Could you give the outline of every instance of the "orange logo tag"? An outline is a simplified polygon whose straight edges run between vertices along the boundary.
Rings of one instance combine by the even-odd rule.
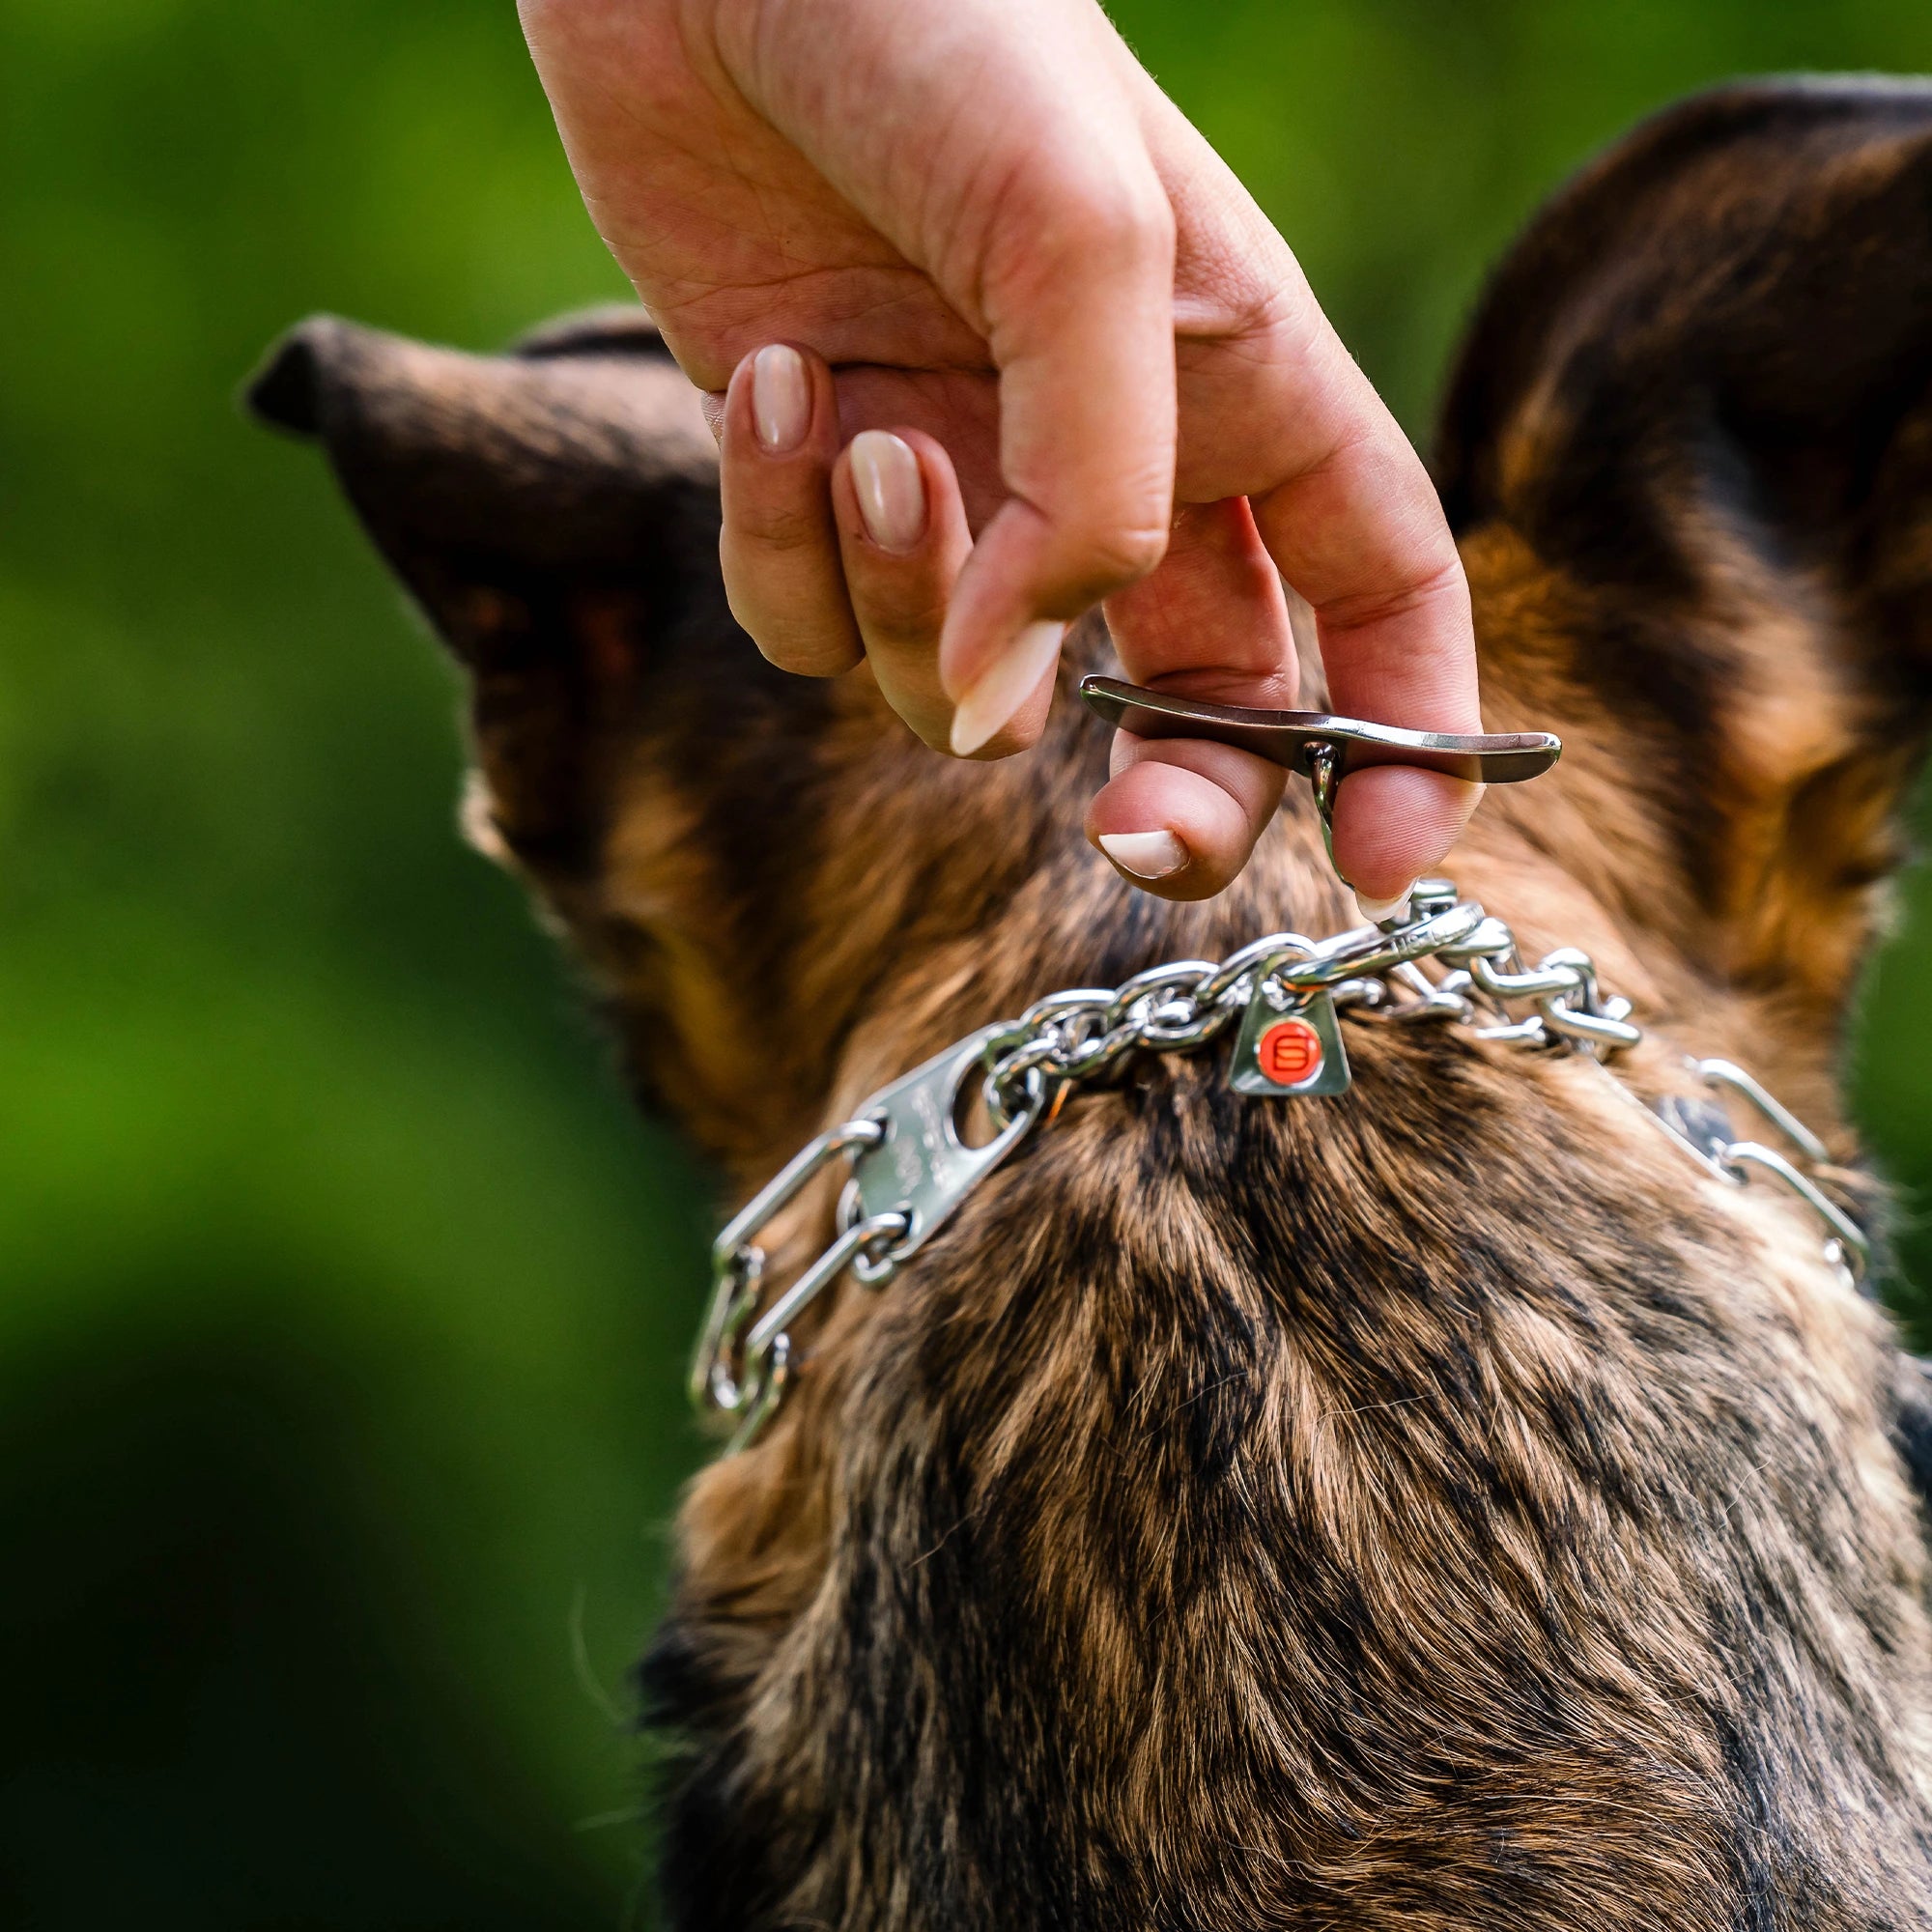
[[[1280,1086],[1297,1086],[1313,1078],[1321,1069],[1323,1057],[1322,1041],[1314,1027],[1300,1018],[1287,1018],[1266,1029],[1257,1045],[1257,1057],[1261,1069],[1269,1080]]]

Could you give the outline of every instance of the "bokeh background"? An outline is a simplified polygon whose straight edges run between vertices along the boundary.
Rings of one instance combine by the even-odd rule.
[[[0,1922],[39,1932],[604,1928],[650,1922],[639,1747],[627,1734],[624,1673],[654,1613],[675,1488],[702,1452],[678,1388],[699,1293],[708,1190],[664,1134],[628,1117],[592,1033],[515,891],[457,843],[454,684],[359,539],[316,456],[247,427],[231,399],[269,338],[317,307],[475,348],[558,310],[623,293],[577,202],[507,0],[0,0]],[[1419,439],[1452,335],[1488,264],[1542,192],[1635,117],[1690,88],[1753,70],[1932,70],[1932,11],[1920,0],[1120,0],[1122,28],[1294,242],[1341,329]],[[1932,1199],[1932,897],[1922,888],[1868,988],[1856,1076],[1861,1118],[1920,1213]],[[1901,1306],[1932,1276],[1932,1236],[1908,1234]]]

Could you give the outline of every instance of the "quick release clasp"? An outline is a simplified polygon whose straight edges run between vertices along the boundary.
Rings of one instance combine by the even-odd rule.
[[[1329,714],[1224,705],[1146,689],[1100,675],[1083,678],[1080,692],[1088,706],[1106,723],[1144,738],[1200,738],[1248,751],[1311,781],[1332,862],[1332,811],[1341,781],[1355,770],[1389,764],[1413,766],[1482,783],[1524,782],[1549,770],[1561,756],[1561,741],[1551,733],[1455,734],[1409,730]]]

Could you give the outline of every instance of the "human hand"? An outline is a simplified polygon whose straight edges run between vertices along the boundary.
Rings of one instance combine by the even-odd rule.
[[[708,393],[721,443],[724,573],[735,614],[774,663],[831,675],[867,656],[885,696],[925,741],[966,755],[1003,755],[1032,743],[1044,724],[1064,624],[1102,599],[1124,671],[1133,681],[1233,703],[1293,706],[1298,673],[1282,577],[1314,608],[1332,710],[1416,728],[1480,730],[1467,585],[1424,468],[1322,316],[1291,253],[1236,180],[1145,72],[1092,0],[520,0],[523,22],[589,212],[688,374]],[[1249,753],[1195,740],[1141,741],[1122,733],[1087,830],[1134,883],[1172,898],[1207,897],[1236,877],[1280,798],[1283,773]],[[1476,788],[1435,774],[1391,765],[1353,773],[1338,791],[1335,860],[1372,912],[1435,863],[1474,807]]]

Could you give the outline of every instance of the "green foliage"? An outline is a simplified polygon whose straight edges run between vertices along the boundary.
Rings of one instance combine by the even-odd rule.
[[[662,1135],[633,1122],[516,892],[458,847],[453,682],[408,620],[316,460],[244,426],[230,398],[267,340],[316,307],[473,347],[620,288],[578,204],[509,9],[464,1],[0,0],[0,1211],[10,1284],[0,1309],[0,1535],[8,1551],[0,1915],[54,1928],[611,1927],[629,1910],[642,1861],[638,1750],[624,1737],[622,1678],[662,1587],[664,1520],[699,1449],[677,1387],[702,1270],[703,1186]],[[1932,67],[1932,14],[1910,0],[1577,4],[1122,0],[1124,31],[1281,222],[1363,362],[1419,435],[1448,341],[1487,262],[1544,188],[1636,115],[1705,81],[1754,69]],[[1873,1138],[1908,1182],[1932,1183],[1932,981],[1908,944],[1878,972],[1859,1092]],[[1932,936],[1932,897],[1918,894],[1907,936]]]

